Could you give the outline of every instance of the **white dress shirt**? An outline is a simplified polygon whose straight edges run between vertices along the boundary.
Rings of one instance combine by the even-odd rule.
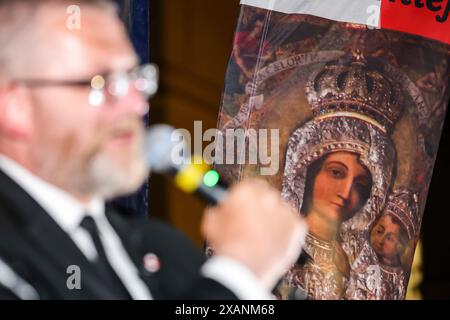
[[[0,169],[9,176],[27,192],[54,220],[71,238],[81,251],[91,261],[95,261],[97,254],[94,243],[89,234],[80,224],[85,215],[91,215],[97,224],[106,255],[110,264],[134,300],[150,300],[152,296],[148,288],[138,275],[138,271],[125,249],[119,237],[107,219],[105,213],[104,199],[96,198],[87,203],[82,203],[64,191],[46,182],[7,157],[0,155]],[[203,275],[219,282],[233,292],[240,300],[268,300],[272,297],[249,269],[238,262],[226,257],[213,257],[206,262],[202,268]]]

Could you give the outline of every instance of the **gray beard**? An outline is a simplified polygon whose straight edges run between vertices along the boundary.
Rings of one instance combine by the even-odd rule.
[[[76,196],[90,198],[95,197],[99,197],[105,200],[133,193],[144,183],[148,176],[149,171],[146,164],[143,151],[132,148],[128,151],[134,156],[129,166],[125,168],[117,164],[107,156],[109,155],[99,148],[89,156],[85,152],[84,156],[74,157],[62,156],[53,152],[45,148],[39,148],[35,157],[37,164],[35,174],[52,184]]]
[[[108,157],[101,153],[92,158],[88,165],[85,177],[79,186],[85,194],[92,194],[107,200],[120,196],[128,195],[134,192],[144,183],[148,176],[148,171],[143,157],[139,155],[129,169],[130,170],[125,170],[114,164]]]

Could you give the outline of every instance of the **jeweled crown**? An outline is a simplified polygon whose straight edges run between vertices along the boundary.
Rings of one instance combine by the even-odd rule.
[[[342,116],[353,116],[371,123],[385,132],[390,132],[401,115],[403,107],[401,90],[395,79],[391,79],[385,74],[375,64],[371,64],[361,56],[348,58],[346,62],[336,61],[327,64],[324,68],[314,75],[306,85],[306,92],[308,100],[312,108],[313,115],[317,118],[319,117]]]

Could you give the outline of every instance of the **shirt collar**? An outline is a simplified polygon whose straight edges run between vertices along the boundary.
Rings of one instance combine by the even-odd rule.
[[[85,215],[90,215],[95,219],[100,219],[105,217],[105,208],[104,201],[100,198],[93,198],[89,203],[82,203],[63,190],[39,178],[17,163],[3,155],[0,155],[0,169],[11,178],[29,194],[55,221],[65,232],[70,234],[76,230]]]

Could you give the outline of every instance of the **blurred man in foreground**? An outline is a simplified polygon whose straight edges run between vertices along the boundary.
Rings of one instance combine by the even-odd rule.
[[[247,182],[232,189],[225,202],[207,213],[203,228],[215,249],[216,256],[205,263],[201,253],[181,235],[169,227],[142,217],[126,217],[105,206],[104,200],[134,192],[148,176],[141,149],[143,133],[141,117],[149,111],[146,98],[136,81],[144,70],[137,67],[137,59],[113,6],[108,0],[76,1],[81,9],[81,29],[72,29],[67,26],[67,7],[74,3],[63,0],[0,0],[0,261],[5,271],[0,279],[0,297],[32,299],[160,299],[168,298],[217,299],[268,299],[277,281],[298,255],[304,235],[304,227],[298,216],[281,200],[276,192],[260,181]]]

